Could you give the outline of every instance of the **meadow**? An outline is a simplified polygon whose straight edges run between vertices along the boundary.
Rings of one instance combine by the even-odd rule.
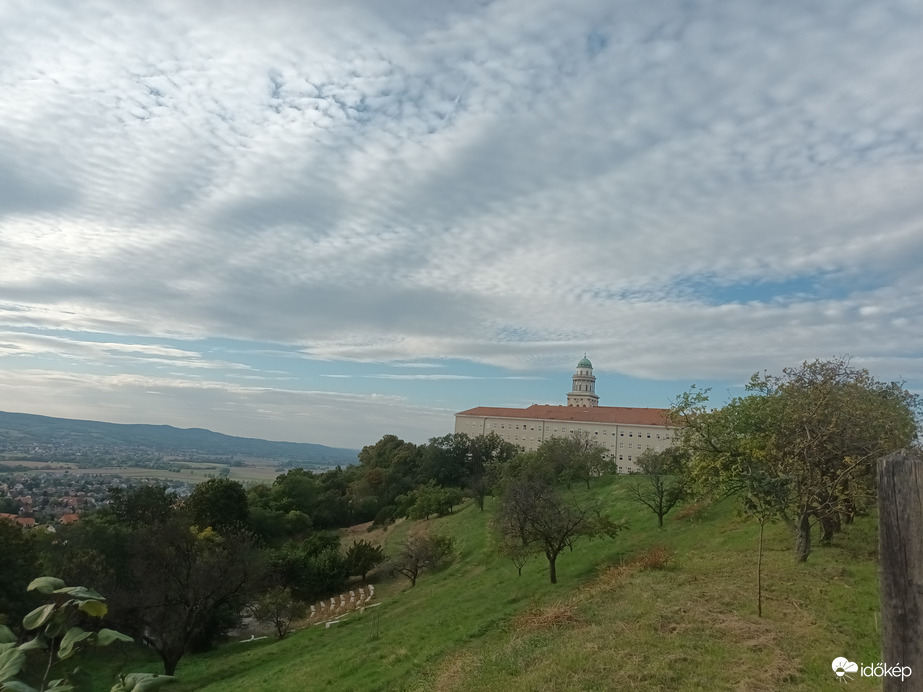
[[[591,489],[577,494],[601,500],[615,519],[626,518],[630,528],[616,537],[578,543],[558,558],[558,585],[550,585],[543,555],[528,562],[519,577],[513,563],[497,555],[490,519],[496,504],[490,497],[483,513],[470,501],[450,516],[421,522],[400,522],[382,532],[363,534],[394,552],[408,531],[425,528],[455,537],[457,558],[441,571],[423,574],[413,589],[404,578],[374,575],[378,605],[329,627],[308,625],[280,641],[230,642],[210,652],[182,659],[177,672],[179,682],[167,688],[178,692],[342,690],[814,690],[839,688],[830,663],[838,655],[867,664],[879,661],[877,550],[875,517],[861,517],[828,547],[818,547],[804,565],[793,561],[790,533],[780,525],[767,525],[763,561],[763,618],[756,615],[756,553],[758,525],[737,515],[731,501],[704,508],[685,507],[669,515],[661,531],[652,512],[631,502],[627,493],[637,477],[621,476],[597,480]],[[160,664],[137,652],[96,662],[99,680],[111,680],[116,667],[157,672]],[[854,676],[849,689],[881,689],[876,681]]]

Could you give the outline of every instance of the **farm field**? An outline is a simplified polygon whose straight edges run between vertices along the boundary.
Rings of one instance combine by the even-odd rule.
[[[139,466],[82,467],[73,463],[26,461],[6,459],[0,461],[0,472],[26,469],[27,471],[55,473],[116,475],[128,478],[144,478],[183,481],[196,483],[208,479],[228,466],[221,464],[184,462],[181,469],[175,471]],[[229,478],[245,484],[265,483],[270,484],[279,474],[276,464],[261,464],[255,463],[237,467],[230,467]]]

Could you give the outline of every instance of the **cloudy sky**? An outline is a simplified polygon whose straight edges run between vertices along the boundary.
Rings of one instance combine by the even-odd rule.
[[[417,442],[452,431],[454,412],[475,406],[563,403],[575,364],[586,352],[595,365],[602,405],[664,407],[693,382],[712,386],[720,398],[735,394],[753,372],[847,353],[882,379],[901,379],[923,392],[923,12],[918,0],[876,2],[429,0],[99,2],[4,0],[0,13],[0,410],[125,422],[163,423],[251,436],[361,448],[389,432]]]

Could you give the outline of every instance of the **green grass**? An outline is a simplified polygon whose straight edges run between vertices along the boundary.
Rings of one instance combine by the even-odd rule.
[[[383,604],[331,627],[315,626],[296,632],[284,640],[226,644],[207,654],[187,657],[180,663],[173,691],[314,690],[806,690],[839,689],[829,663],[838,655],[869,664],[878,660],[876,534],[873,518],[861,518],[829,547],[818,547],[805,565],[793,562],[790,536],[782,526],[768,526],[765,537],[763,618],[756,616],[755,576],[757,525],[736,517],[729,502],[683,518],[675,511],[658,532],[655,515],[627,500],[627,490],[634,477],[599,480],[589,493],[604,500],[616,518],[627,517],[631,528],[613,539],[584,542],[558,557],[558,585],[549,585],[545,558],[530,561],[519,578],[512,563],[495,555],[489,523],[493,502],[481,513],[470,503],[450,517],[427,521],[432,528],[455,537],[459,557],[443,571],[422,575],[413,589],[403,578],[379,582],[375,591]],[[632,560],[655,543],[674,551],[674,558],[665,569],[641,569]],[[392,549],[413,525],[406,521],[386,531],[386,545]],[[850,690],[879,689],[872,681],[854,676]],[[135,659],[127,669],[157,671],[158,664]]]

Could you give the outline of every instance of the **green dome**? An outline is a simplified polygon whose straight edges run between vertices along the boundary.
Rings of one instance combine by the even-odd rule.
[[[592,364],[585,356],[577,363],[577,368],[587,368],[592,369]]]

